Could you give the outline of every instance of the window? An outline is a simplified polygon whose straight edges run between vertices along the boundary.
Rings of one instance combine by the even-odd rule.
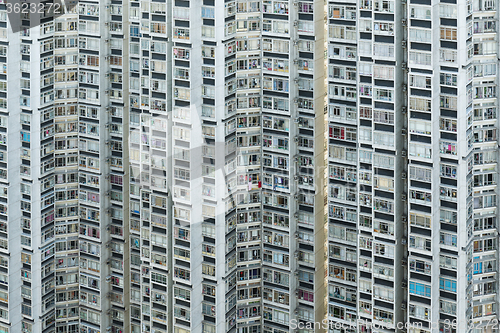
[[[409,31],[409,40],[412,42],[418,42],[429,43],[431,42],[432,34],[432,30],[430,29],[420,29],[410,28]]]
[[[32,307],[29,305],[22,303],[22,308],[21,310],[22,314],[30,317],[32,316]]]
[[[373,3],[374,11],[379,12],[389,13],[393,13],[394,11],[394,1],[388,0],[375,0]]]
[[[431,274],[431,263],[424,261],[416,259],[410,259],[409,263],[410,267],[410,270],[413,271],[420,273],[429,274]]]
[[[394,190],[394,180],[395,179],[381,176],[375,176],[374,179],[374,187],[380,189],[392,191]]]
[[[420,204],[424,204],[432,202],[431,201],[431,193],[423,191],[415,190],[411,189],[409,199],[410,197],[410,202],[415,202]]]
[[[346,40],[350,40],[355,41],[356,39],[356,28],[355,26],[335,25],[330,25],[329,28],[329,37],[332,38]]]
[[[430,309],[423,306],[419,306],[414,304],[410,304],[409,307],[409,315],[411,316],[425,320],[429,320],[430,318]]]
[[[457,284],[458,283],[454,280],[449,279],[445,278],[440,278],[440,285],[439,289],[441,290],[453,292],[456,292]]]
[[[473,246],[473,252],[476,253],[484,252],[494,250],[496,249],[496,243],[495,239],[484,239],[486,240],[482,240],[474,241]]]
[[[383,101],[388,102],[392,102],[394,97],[394,91],[390,89],[376,88],[374,88],[374,95],[373,93],[374,99]]]
[[[415,213],[410,213],[410,223],[411,225],[415,225],[421,227],[430,228],[431,226],[431,217],[429,216],[424,215]]]
[[[216,272],[215,270],[216,270],[215,266],[214,266],[207,264],[202,264],[202,274],[208,275],[211,276],[215,276]]]
[[[392,133],[378,132],[374,132],[373,135],[373,143],[376,145],[381,145],[391,147],[395,146],[394,145],[394,134]]]
[[[444,200],[456,201],[457,199],[457,190],[458,189],[441,186],[440,189],[440,198]]]
[[[440,38],[443,40],[457,40],[457,29],[455,28],[445,27],[441,27],[440,30]]]
[[[426,135],[430,135],[431,133],[432,123],[428,121],[423,121],[415,120],[411,119],[409,123],[409,131],[412,133],[422,134]]]
[[[380,256],[390,258],[394,258],[394,247],[392,246],[380,243],[373,243],[373,247],[375,254],[379,255]]]
[[[430,297],[431,295],[431,287],[427,285],[411,281],[409,285],[409,293],[412,294],[420,296]]]
[[[312,4],[308,2],[299,2],[299,12],[304,13],[313,13],[313,4]]]
[[[432,156],[432,152],[431,148],[428,147],[423,145],[412,143],[410,143],[409,148],[409,155],[412,156],[426,158],[431,158]]]
[[[442,18],[457,18],[457,5],[455,4],[445,4],[441,3],[439,6],[439,16]]]
[[[410,166],[409,172],[410,179],[415,180],[429,182],[433,181],[432,180],[432,170],[430,169],[412,166]]]
[[[411,76],[410,74],[410,86],[420,88],[431,89],[432,87],[431,83],[432,79],[430,76],[416,75],[412,74]]]
[[[176,19],[189,20],[189,8],[178,7],[174,7],[173,10],[173,17]],[[156,13],[165,13],[166,7],[165,9],[165,4],[159,3],[151,2],[151,12]],[[212,18],[214,17],[204,16],[203,15],[205,13],[203,9],[207,9],[209,7],[202,7],[202,13],[202,17],[207,18]]]
[[[393,80],[394,78],[394,67],[384,66],[373,66],[373,74],[374,78],[380,79]]]
[[[411,6],[410,7],[410,17],[412,18],[419,19],[430,20],[431,18],[431,10],[427,7],[421,6],[417,6],[413,5]]]
[[[443,300],[440,300],[439,303],[439,309],[441,313],[443,313],[451,315],[456,316],[457,304],[456,302],[452,302]]]
[[[440,153],[444,154],[455,155],[457,154],[456,149],[456,143],[451,142],[441,141],[440,144]]]
[[[392,44],[378,43],[374,43],[373,46],[373,55],[380,57],[393,58],[395,53],[394,45]]]
[[[347,127],[339,126],[330,126],[329,129],[329,137],[335,139],[351,141],[356,141],[357,136],[356,133],[356,128]]]
[[[358,24],[359,22],[359,31],[362,32],[371,32],[372,30],[372,20],[363,19],[359,19]]]
[[[440,255],[440,267],[450,269],[456,270],[457,268],[457,258],[447,256],[443,255]]]
[[[448,62],[453,63],[457,61],[457,51],[449,49],[441,48],[439,52],[440,56],[440,61],[444,62]]]
[[[449,246],[456,247],[457,245],[457,236],[452,234],[441,232],[440,235],[440,244]]]
[[[409,60],[410,64],[415,65],[420,65],[431,66],[432,62],[432,57],[431,53],[426,52],[414,51],[410,51],[409,54]],[[415,38],[420,38],[416,34]]]
[[[427,251],[431,251],[431,240],[429,239],[417,236],[411,235],[409,238],[409,247],[421,250]]]
[[[431,110],[431,100],[429,99],[420,98],[416,97],[410,97],[410,101],[409,105],[411,110],[423,111],[430,112]]]
[[[173,34],[174,38],[190,40],[190,33],[188,28],[184,28],[174,27]],[[131,28],[132,30],[132,27]],[[132,36],[132,33],[131,34]]]
[[[455,74],[445,73],[441,73],[440,76],[440,84],[444,85],[453,86],[457,86],[457,75]],[[476,65],[474,68],[476,69]],[[482,65],[481,68],[482,70]]]
[[[167,279],[166,275],[164,275],[159,273],[151,272],[151,280],[154,282],[162,284],[166,284]],[[176,266],[174,269],[174,275],[178,268]]]

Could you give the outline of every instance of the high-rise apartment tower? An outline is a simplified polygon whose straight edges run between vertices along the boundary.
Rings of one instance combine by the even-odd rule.
[[[0,333],[216,333],[223,332],[246,333],[390,333],[498,333],[498,233],[497,229],[498,133],[498,0],[328,0],[251,0],[67,1],[43,6],[0,0]]]

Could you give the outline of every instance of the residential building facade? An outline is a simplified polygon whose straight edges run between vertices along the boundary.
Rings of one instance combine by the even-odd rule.
[[[233,332],[243,333],[326,332],[494,333],[498,331],[498,247],[497,217],[498,141],[497,134],[498,17],[496,1],[373,0],[309,1],[260,0],[256,1],[87,1],[43,7],[43,11],[22,10],[24,5],[0,2],[0,332],[102,333]]]

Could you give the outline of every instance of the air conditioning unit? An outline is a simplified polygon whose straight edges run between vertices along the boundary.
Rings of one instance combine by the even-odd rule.
[[[406,193],[404,193],[401,195],[401,199],[404,201],[408,200],[407,199],[407,197]]]
[[[407,261],[403,259],[401,262],[402,266],[406,266],[407,265]]]
[[[402,40],[402,47],[405,48],[407,47],[407,41],[406,40]]]
[[[403,223],[406,223],[407,221],[407,216],[402,216],[402,218],[401,218]]]
[[[407,26],[407,20],[406,19],[402,19],[402,24],[403,26]]]
[[[408,150],[404,149],[401,151],[401,155],[404,157],[408,156],[407,155],[407,151]]]
[[[406,172],[402,172],[401,177],[403,179],[407,179],[407,173]]]
[[[293,25],[294,27],[298,27],[298,21],[296,21],[298,20],[294,21]]]
[[[406,245],[407,243],[407,242],[406,238],[402,238],[401,241],[402,245]]]
[[[299,136],[295,136],[294,138],[294,142],[298,143],[300,138]]]
[[[402,113],[405,114],[407,113],[407,107],[405,106],[404,105],[401,109]]]
[[[407,129],[406,128],[402,128],[401,133],[403,135],[407,135]]]
[[[106,277],[106,282],[109,282],[107,283],[111,282],[112,277],[109,275],[107,276]]]
[[[294,215],[294,218],[298,218],[299,217],[299,213],[295,212],[297,213],[294,213],[293,217]]]

